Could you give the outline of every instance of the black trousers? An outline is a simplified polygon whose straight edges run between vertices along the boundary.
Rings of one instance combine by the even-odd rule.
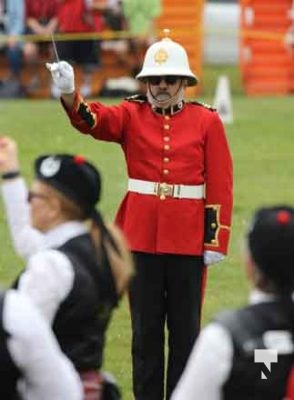
[[[203,264],[203,257],[195,256],[169,255],[170,254],[157,255],[145,253],[134,252],[136,267],[136,275],[130,288],[130,303],[132,323],[133,391],[136,400],[164,400],[164,391],[168,400],[185,366],[186,362],[200,329],[201,297],[203,276],[205,268]],[[164,388],[165,376],[165,347],[168,348],[167,363],[166,389]],[[168,334],[168,341],[166,346],[165,335],[166,330]]]

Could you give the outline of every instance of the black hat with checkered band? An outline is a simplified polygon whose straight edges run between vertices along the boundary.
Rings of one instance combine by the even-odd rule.
[[[53,187],[79,206],[85,211],[86,215],[90,215],[95,209],[95,205],[99,201],[101,192],[101,177],[99,172],[94,165],[87,161],[83,156],[66,154],[49,154],[38,157],[35,162],[35,172],[36,178]]]

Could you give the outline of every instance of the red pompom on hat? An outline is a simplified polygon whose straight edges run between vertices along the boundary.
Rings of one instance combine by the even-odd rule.
[[[248,232],[248,246],[252,257],[258,269],[281,289],[294,289],[294,208],[286,205],[280,205],[278,206],[262,208],[256,211],[253,217],[251,226]]]
[[[85,161],[86,161],[84,156],[80,155],[76,155],[73,157],[73,161],[77,164],[80,165],[85,163]]]
[[[282,210],[277,213],[277,221],[280,225],[284,225],[289,223],[290,219],[290,215],[288,211]]]

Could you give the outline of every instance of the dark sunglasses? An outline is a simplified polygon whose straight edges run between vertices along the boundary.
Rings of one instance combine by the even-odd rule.
[[[170,76],[152,76],[148,77],[148,82],[152,85],[158,85],[162,82],[160,81],[166,81],[164,82],[168,85],[173,85],[180,79],[178,76],[174,76],[172,75]]]
[[[27,202],[29,203],[35,198],[46,199],[49,197],[45,195],[40,193],[35,192],[31,190],[29,190],[28,193],[27,198]]]

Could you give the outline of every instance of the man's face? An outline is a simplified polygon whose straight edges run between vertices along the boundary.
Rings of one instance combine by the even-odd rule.
[[[147,83],[151,94],[153,98],[159,102],[163,103],[168,105],[169,101],[174,98],[174,97],[178,92],[182,84],[182,78],[175,76],[152,76],[147,78]]]

